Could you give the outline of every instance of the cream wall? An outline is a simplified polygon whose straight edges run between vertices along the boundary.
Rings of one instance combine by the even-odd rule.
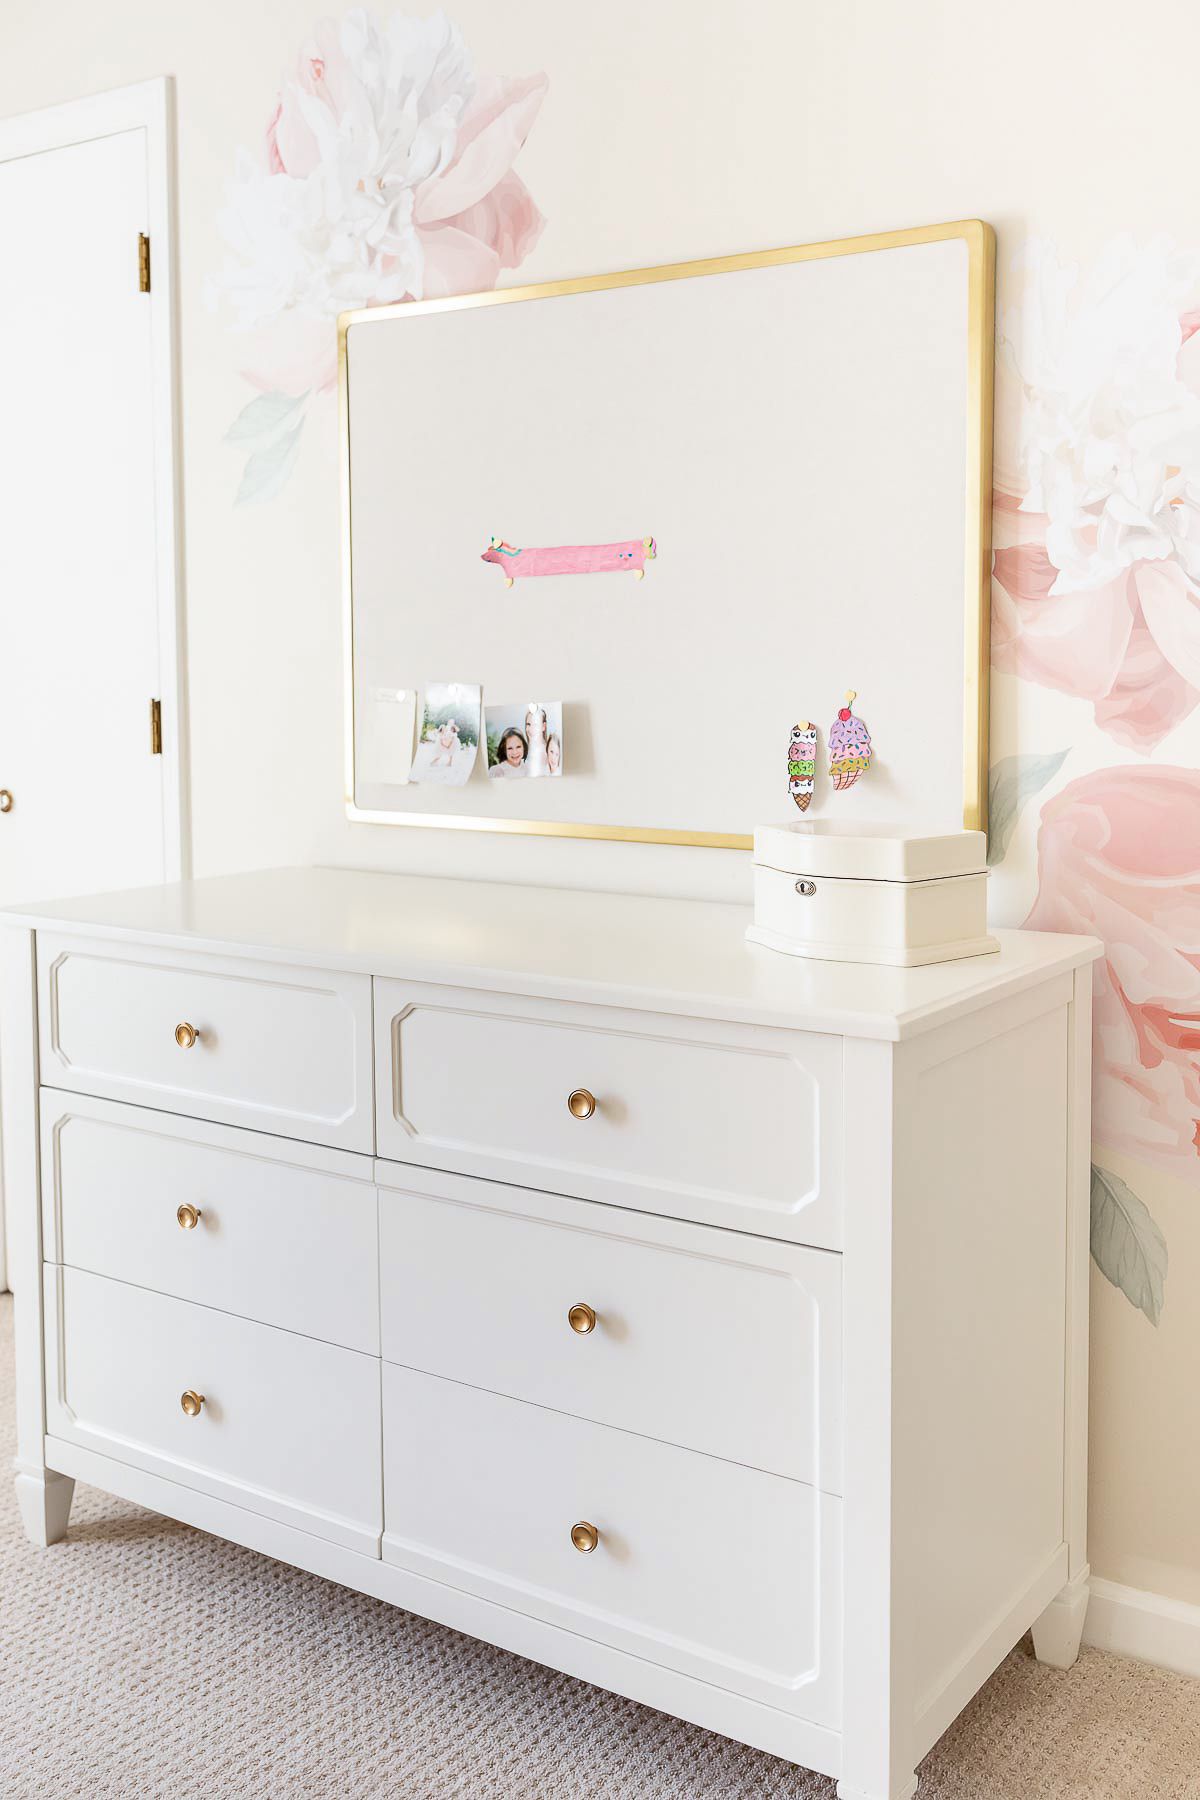
[[[559,0],[463,0],[451,9],[481,69],[510,75],[546,70],[550,92],[518,166],[549,223],[520,277],[532,280],[976,215],[999,230],[1002,299],[1012,258],[1028,236],[1051,237],[1066,257],[1091,258],[1116,231],[1185,233],[1199,26],[1187,0],[1124,1],[1012,0],[1002,9],[956,0],[842,0],[835,6],[779,0],[612,0],[599,9]],[[176,76],[179,119],[183,416],[194,868],[201,875],[256,865],[319,860],[488,878],[745,897],[747,859],[721,852],[546,842],[353,826],[343,818],[336,412],[331,401],[313,410],[292,480],[273,503],[234,510],[240,459],[221,439],[250,393],[239,375],[240,342],[203,293],[227,255],[216,222],[239,145],[258,149],[278,86],[316,20],[318,0],[210,0],[202,7],[166,0],[63,1],[7,14],[0,72],[0,113],[20,112],[166,72]],[[1093,1526],[1097,1572],[1200,1603],[1200,1460],[1191,1423],[1200,1313],[1191,1303],[1200,1266],[1195,1184],[1137,1166],[1127,1171],[1171,1243],[1170,1299],[1158,1332],[1110,1285],[1097,1279]],[[1003,918],[1019,922],[1035,892],[1034,808],[994,886]],[[1037,717],[1026,723],[1016,681],[996,683],[997,753],[1042,746]]]

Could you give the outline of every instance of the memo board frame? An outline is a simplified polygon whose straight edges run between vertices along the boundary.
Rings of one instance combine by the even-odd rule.
[[[355,696],[352,507],[348,333],[351,328],[395,318],[498,305],[812,261],[953,240],[963,242],[967,255],[965,502],[963,740],[963,828],[987,831],[988,718],[994,343],[995,233],[988,223],[975,219],[487,291],[429,301],[402,302],[346,312],[338,318],[338,358],[344,659],[346,816],[354,822],[582,839],[752,850],[751,834],[553,820],[510,819],[363,808],[356,804]]]

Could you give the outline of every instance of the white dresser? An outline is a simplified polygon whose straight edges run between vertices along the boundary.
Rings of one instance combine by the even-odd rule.
[[[17,1298],[20,1502],[32,1538],[61,1538],[77,1478],[840,1779],[841,1795],[892,1800],[913,1793],[915,1764],[1028,1627],[1044,1661],[1073,1661],[1086,1608],[1085,1465],[1091,939],[1007,932],[999,955],[911,970],[798,961],[744,945],[741,907],[323,870],[291,870],[192,883],[8,913],[0,938],[3,1159]]]

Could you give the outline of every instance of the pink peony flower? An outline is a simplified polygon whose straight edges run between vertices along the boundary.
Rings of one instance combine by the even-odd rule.
[[[1012,496],[996,492],[993,512],[992,659],[994,667],[1072,696],[1091,700],[1098,726],[1124,746],[1147,754],[1200,703],[1200,690],[1165,652],[1161,638],[1189,674],[1193,666],[1187,643],[1188,616],[1195,605],[1194,588],[1175,562],[1138,563],[1095,590],[1051,593],[1059,572],[1046,553],[1046,517],[1021,511]],[[1160,637],[1150,627],[1142,604],[1145,595],[1155,607]]]
[[[1094,993],[1094,1137],[1098,1144],[1145,1159],[1200,1184],[1200,772],[1176,767],[1126,767],[1097,771],[1068,784],[1043,810],[1038,842],[1039,895],[1026,923],[1031,928],[1087,933],[1103,939],[1106,955],[1096,966]]]
[[[1025,283],[1021,303],[1008,309],[1002,322],[994,522],[994,666],[1092,702],[1099,726],[1127,747],[1148,753],[1200,702],[1200,343],[1195,298],[1200,286],[1200,255],[1179,253],[1163,238],[1142,246],[1118,237],[1081,278],[1044,245],[1031,245],[1019,274]]]

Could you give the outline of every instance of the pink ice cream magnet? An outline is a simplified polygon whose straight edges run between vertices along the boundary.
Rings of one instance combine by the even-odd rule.
[[[829,771],[835,790],[850,788],[869,768],[873,755],[872,739],[865,722],[851,711],[851,706],[857,696],[855,690],[847,690],[845,700],[830,728],[828,736]]]

